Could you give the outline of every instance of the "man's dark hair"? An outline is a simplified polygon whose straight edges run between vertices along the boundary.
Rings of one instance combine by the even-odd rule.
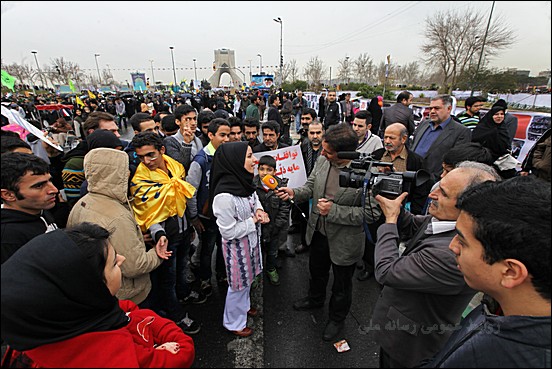
[[[181,120],[182,117],[192,112],[196,112],[196,109],[190,105],[185,103],[177,107],[174,113],[176,119]]]
[[[360,110],[355,114],[354,118],[363,119],[361,120],[366,120],[366,125],[371,124],[372,122],[372,116],[370,112],[366,110]]]
[[[278,100],[279,96],[275,94],[273,94],[269,96],[269,104],[272,105],[273,105],[277,98]]]
[[[262,165],[266,165],[276,169],[276,162],[275,158],[270,155],[264,155],[259,159],[258,166]]]
[[[134,136],[131,143],[134,148],[138,148],[149,145],[154,146],[155,149],[159,151],[164,146],[163,141],[160,135],[154,132],[149,132],[140,132]]]
[[[326,131],[324,137],[324,141],[330,146],[337,152],[346,151],[355,151],[358,145],[358,137],[356,133],[349,124],[338,124],[330,126]]]
[[[150,114],[146,113],[140,113],[142,112],[138,113],[135,113],[129,120],[134,130],[138,132],[141,132],[141,126],[140,128],[141,123],[148,121],[153,120],[153,118]]]
[[[108,239],[111,235],[110,231],[96,224],[87,222],[84,222],[63,230],[66,234],[77,246],[84,255],[88,263],[93,267],[96,274],[105,282],[105,266],[108,258],[109,246]]]
[[[32,154],[13,152],[8,152],[1,155],[1,189],[5,189],[14,192],[17,199],[21,200],[25,198],[20,194],[18,185],[22,177],[28,172],[30,172],[34,175],[43,175],[49,173],[49,166],[44,160]]]
[[[406,91],[401,91],[397,96],[396,100],[399,104],[400,103],[404,100],[408,100],[412,94],[410,92]]]
[[[243,126],[246,127],[255,127],[259,132],[260,127],[260,123],[258,119],[252,118],[245,118],[245,120],[243,122]]]
[[[264,129],[268,129],[273,131],[277,134],[276,135],[280,134],[280,126],[277,121],[272,120],[270,120],[263,123],[261,128],[264,132]]]
[[[3,154],[7,152],[11,152],[18,148],[26,148],[30,150],[31,150],[31,148],[25,141],[21,140],[17,134],[16,135],[18,136],[14,137],[7,135],[2,135],[0,139],[0,144],[1,154]]]
[[[236,116],[231,116],[228,120],[229,123],[231,128],[234,127],[238,126],[243,130],[242,122],[241,118],[240,118]]]
[[[312,119],[315,120],[317,119],[317,114],[315,110],[311,108],[303,108],[301,113],[302,117],[304,115],[311,115]]]
[[[259,100],[259,96],[258,95],[255,95],[251,96],[250,100],[253,105],[257,100],[258,98]]]
[[[471,142],[473,143],[468,143],[459,145],[452,148],[444,154],[442,159],[443,163],[448,165],[455,166],[459,163],[463,161],[471,161],[492,165],[494,161],[493,157],[490,152],[479,143]]]
[[[208,133],[212,133],[215,136],[221,126],[226,126],[230,127],[230,123],[226,119],[222,118],[214,118],[210,123],[208,129]]]
[[[198,115],[197,122],[198,120],[198,124],[200,127],[205,123],[209,123],[216,118],[215,113],[210,110],[202,110]]]
[[[4,130],[0,130],[0,136],[3,137],[12,137],[20,139],[20,135],[17,133],[12,131]]]
[[[86,137],[87,135],[88,137],[88,131],[91,130],[95,130],[99,128],[100,121],[114,121],[114,116],[109,113],[97,111],[98,112],[94,112],[90,113],[87,118],[83,125],[83,129]]]
[[[171,114],[169,114],[162,118],[161,123],[162,129],[166,132],[173,132],[178,130],[179,128],[175,121],[175,115]]]
[[[518,260],[526,266],[531,278],[531,282],[537,292],[546,300],[551,301],[551,276],[550,251],[552,242],[550,230],[551,218],[551,184],[529,176],[520,176],[501,182],[488,182],[467,189],[457,200],[457,208],[467,213],[474,220],[474,234],[477,240],[481,242],[484,250],[483,258],[489,265],[502,260],[510,258]]]
[[[486,101],[481,97],[475,96],[469,96],[465,101],[464,107],[467,109],[472,106],[476,103],[478,102],[482,102]]]

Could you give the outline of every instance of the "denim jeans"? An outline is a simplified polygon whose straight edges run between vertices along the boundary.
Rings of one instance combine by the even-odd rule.
[[[182,319],[184,312],[178,301],[176,289],[177,285],[177,270],[179,281],[185,280],[185,271],[178,270],[178,266],[182,267],[182,259],[186,257],[186,247],[181,234],[177,239],[169,240],[168,251],[172,251],[172,255],[167,260],[163,260],[160,266],[151,272],[152,280],[153,306],[153,310],[157,312],[163,311],[168,318],[177,321]],[[181,285],[181,289],[185,289],[185,285]]]
[[[295,119],[296,132],[299,133],[299,132],[301,128],[301,112],[300,112],[296,114]]]

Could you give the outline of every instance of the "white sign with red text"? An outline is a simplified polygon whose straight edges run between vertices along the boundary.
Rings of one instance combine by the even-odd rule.
[[[269,155],[275,158],[276,162],[276,171],[274,175],[282,179],[289,179],[287,187],[296,188],[303,186],[307,180],[306,171],[300,147],[300,145],[288,147],[276,150],[256,153],[254,155],[258,160],[265,155]],[[257,174],[257,168],[255,168],[255,174]]]

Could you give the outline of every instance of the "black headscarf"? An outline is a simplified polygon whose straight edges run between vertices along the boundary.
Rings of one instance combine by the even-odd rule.
[[[484,147],[490,150],[495,160],[499,157],[507,153],[511,148],[511,141],[509,137],[508,129],[504,125],[504,123],[498,124],[494,122],[493,116],[500,111],[505,112],[505,108],[500,105],[492,107],[490,111],[485,114],[484,116],[474,129],[472,133],[472,142],[479,142]]]
[[[256,189],[253,183],[254,174],[248,172],[244,167],[247,151],[249,145],[245,140],[238,142],[231,142],[225,143],[219,146],[215,153],[211,169],[210,181],[209,181],[212,192],[210,195],[211,204],[215,196],[221,193],[229,193],[236,196],[243,197],[249,197]]]
[[[382,108],[380,107],[378,98],[377,96],[373,98],[372,98],[367,109],[371,114],[372,116],[372,126],[370,130],[372,133],[377,135],[379,129],[380,123],[383,113]]]
[[[61,229],[36,237],[25,245],[1,266],[1,337],[13,348],[20,351],[32,349],[46,344],[58,342],[90,332],[116,330],[128,324],[128,319],[124,311],[120,309],[117,298],[112,296],[108,288],[98,273],[97,269],[78,246]]]

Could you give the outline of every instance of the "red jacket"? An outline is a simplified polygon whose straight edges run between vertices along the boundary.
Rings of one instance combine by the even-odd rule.
[[[122,328],[111,331],[87,333],[64,341],[45,345],[24,352],[34,363],[33,367],[74,367],[93,367],[160,368],[177,368],[190,367],[194,361],[195,351],[192,339],[188,336],[172,321],[161,317],[151,310],[138,308],[134,303],[128,300],[119,301],[120,306],[130,318],[129,324]],[[167,342],[176,342],[181,346],[176,355],[168,351],[155,349],[154,345],[159,346]]]

